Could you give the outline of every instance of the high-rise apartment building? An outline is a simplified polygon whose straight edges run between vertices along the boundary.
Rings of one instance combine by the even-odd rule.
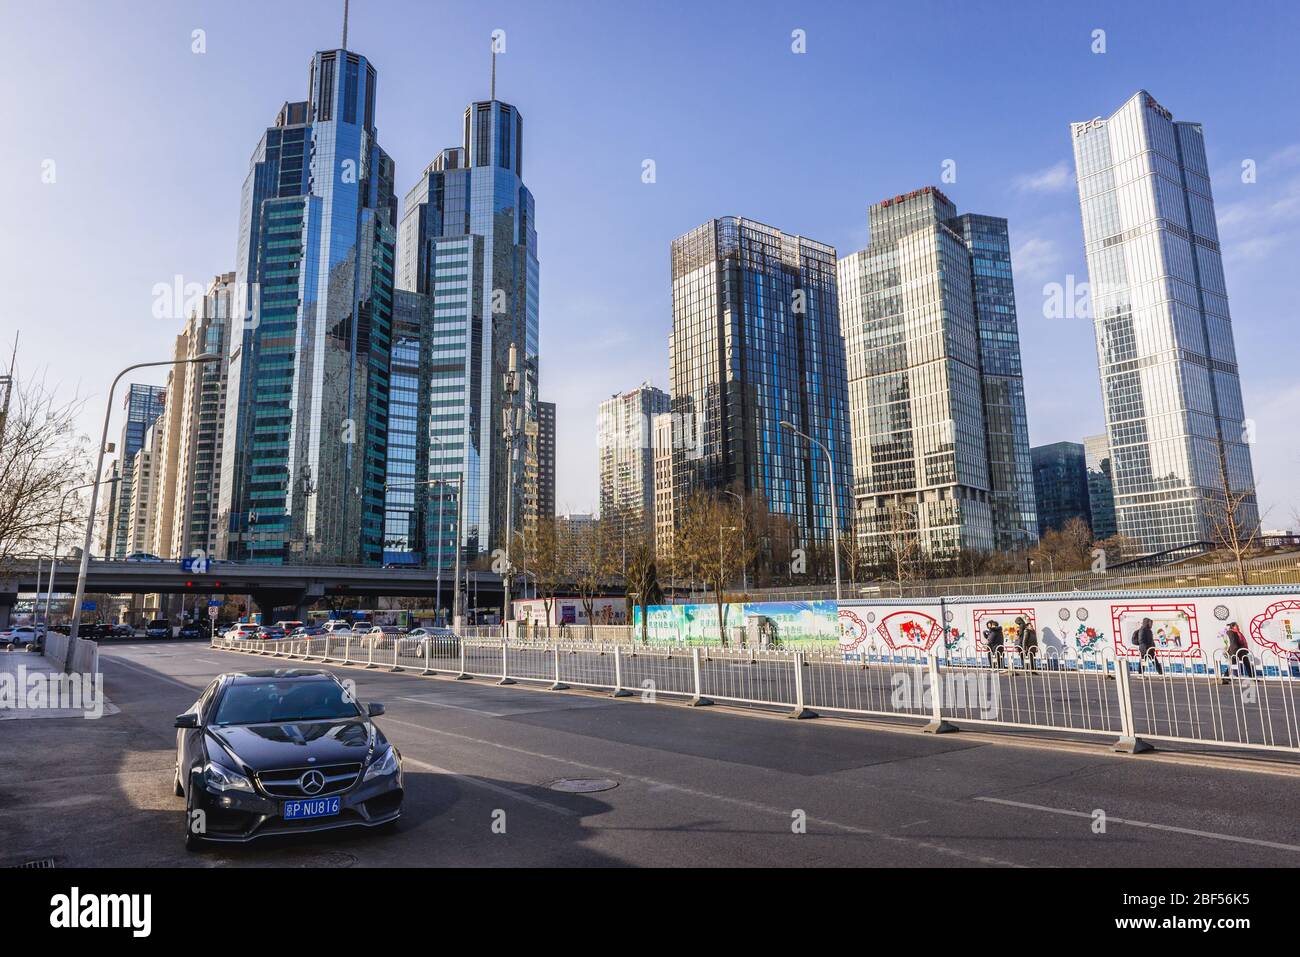
[[[166,375],[164,409],[151,428],[152,435],[150,453],[154,487],[150,501],[149,536],[138,549],[169,560],[177,556],[173,539],[176,498],[176,492],[180,482],[181,465],[179,455],[181,440],[184,382],[187,365],[174,365]],[[173,347],[173,357],[178,363],[186,357],[187,347],[186,336],[182,334],[176,337]]]
[[[1071,124],[1073,143],[1119,532],[1150,552],[1214,538],[1215,515],[1222,510],[1225,490],[1244,499],[1236,515],[1243,526],[1258,526],[1253,474],[1202,126],[1179,120],[1142,89],[1109,116]]]
[[[203,558],[216,556],[218,500],[226,406],[227,365],[224,361],[175,366],[173,394],[179,405],[179,434],[175,456],[175,501],[172,509],[170,539],[175,557]],[[225,356],[229,350],[230,321],[238,294],[234,272],[215,275],[199,307],[189,319],[182,335],[181,358],[193,358],[206,352]]]
[[[538,402],[538,484],[536,509],[538,518],[554,519],[556,512],[556,404],[548,402]]]
[[[926,558],[952,560],[964,550],[1012,550],[1037,542],[1037,525],[1007,225],[1003,218],[957,213],[953,203],[935,187],[925,187],[869,207],[870,245],[838,262],[840,310],[847,359],[858,536],[869,558],[879,560],[900,541],[911,539]]]
[[[1062,530],[1071,519],[1078,518],[1091,525],[1087,471],[1083,444],[1070,442],[1060,442],[1031,448],[1031,452],[1039,535],[1044,535],[1050,530]]]
[[[318,52],[311,60],[307,101],[286,103],[255,149],[243,191],[236,268],[238,299],[230,335],[227,413],[221,458],[219,552],[232,559],[259,562],[381,562],[383,557],[389,359],[394,278],[396,200],[393,162],[378,144],[376,126],[376,72],[366,58],[343,48]]]
[[[132,383],[123,399],[126,418],[118,448],[120,470],[109,521],[111,539],[106,550],[106,557],[121,559],[131,552],[145,549],[132,549],[131,544],[136,534],[132,522],[132,503],[134,492],[134,467],[136,455],[145,444],[146,434],[163,411],[166,398],[166,387]]]
[[[429,353],[430,443],[426,480],[458,479],[465,495],[461,545],[470,559],[505,544],[506,519],[517,534],[539,510],[540,498],[530,484],[538,482],[538,261],[533,197],[522,180],[522,118],[515,106],[493,99],[471,103],[464,113],[462,145],[441,151],[406,196],[399,234],[397,286],[430,296],[432,304],[431,348]]]
[[[725,489],[754,496],[773,514],[789,517],[803,543],[830,543],[832,524],[831,495],[835,495],[840,526],[847,527],[850,516],[851,462],[843,340],[840,333],[835,248],[748,219],[726,216],[710,221],[673,241],[671,249],[673,316],[669,359],[675,435],[672,466],[675,503],[679,508],[693,491],[717,493]],[[786,421],[825,447],[833,460],[833,472],[821,450],[782,425]]]
[[[672,555],[675,533],[672,461],[674,435],[672,414],[667,412],[654,416],[651,427],[653,452],[654,490],[654,522],[656,554],[661,563]]]
[[[655,416],[670,411],[669,394],[647,383],[643,383],[638,387],[623,394],[616,394],[601,402],[598,412],[597,441],[601,517],[617,522],[630,539],[649,542],[654,538],[654,507],[655,485],[652,422]]]

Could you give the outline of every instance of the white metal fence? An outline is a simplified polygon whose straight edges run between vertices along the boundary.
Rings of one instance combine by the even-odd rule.
[[[1186,656],[1181,669],[1155,673],[1147,664],[1113,656],[1107,649],[1093,653],[1051,650],[1031,658],[1012,648],[1002,660],[978,661],[941,652],[899,651],[868,642],[849,657],[832,648],[807,651],[445,636],[420,639],[347,635],[265,641],[216,638],[214,648],[290,659],[491,680],[500,684],[539,683],[558,690],[573,687],[607,690],[619,696],[635,693],[650,701],[659,693],[704,705],[715,701],[786,710],[797,718],[827,713],[926,721],[927,730],[942,731],[961,725],[1057,731],[1111,737],[1124,749],[1141,750],[1145,739],[1300,753],[1300,683],[1288,665],[1252,655],[1236,661],[1223,654]]]

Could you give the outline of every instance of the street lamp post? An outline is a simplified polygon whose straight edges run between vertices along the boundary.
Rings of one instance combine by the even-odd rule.
[[[833,461],[831,454],[827,447],[817,440],[796,428],[792,423],[782,420],[779,425],[802,437],[812,444],[816,446],[826,455],[828,462],[832,526],[836,598],[837,604],[841,601],[841,587],[837,499]]]
[[[439,485],[439,511],[437,564],[436,581],[436,598],[437,610],[441,611],[442,566],[443,558],[443,505],[444,493],[441,486],[451,483],[456,483],[458,488],[457,501],[456,546],[456,571],[457,579],[454,591],[452,614],[454,619],[456,611],[455,606],[459,596],[459,575],[461,522],[460,500],[463,476],[454,476],[449,478],[395,482],[385,482],[385,490],[394,487],[411,487],[425,485]]]
[[[48,626],[54,578],[57,572],[57,566],[58,554],[61,541],[61,531],[65,507],[68,496],[74,492],[93,487],[95,483],[91,482],[68,489],[62,497],[59,512],[59,521],[56,527],[56,536],[54,544],[54,549],[50,565],[50,574],[42,620],[48,630]],[[107,480],[110,485],[120,481],[120,476],[115,476]]]
[[[741,525],[740,524],[741,546],[742,570],[742,591],[747,593],[748,589],[747,578],[747,565],[745,543],[745,521],[744,500],[738,493],[724,488],[722,492],[735,498],[739,504]]]
[[[95,470],[96,480],[93,484],[88,513],[73,610],[73,619],[69,634],[73,638],[78,638],[82,603],[84,598],[90,551],[92,544],[95,514],[98,503],[98,495],[104,460],[108,429],[110,423],[116,386],[123,376],[132,371],[143,368],[210,362],[219,360],[221,356],[216,353],[204,353],[191,358],[134,364],[124,369],[115,377],[110,388]],[[69,664],[73,658],[69,655]]]
[[[724,556],[724,540],[723,535],[724,531],[736,531],[736,526],[719,526],[719,578],[717,592],[717,599],[719,606],[719,633],[720,643],[725,646],[726,642],[723,620],[723,591],[725,571]]]

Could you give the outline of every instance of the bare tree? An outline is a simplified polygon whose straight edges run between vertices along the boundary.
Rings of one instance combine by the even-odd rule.
[[[721,645],[726,645],[726,588],[739,577],[741,570],[752,556],[755,545],[741,536],[741,506],[730,498],[715,498],[698,491],[687,500],[675,540],[675,556],[692,577],[698,579],[715,592]]]
[[[1250,574],[1245,562],[1246,555],[1257,547],[1260,533],[1256,488],[1253,484],[1240,488],[1233,488],[1229,475],[1225,442],[1220,435],[1217,442],[1219,471],[1223,491],[1221,500],[1214,501],[1209,510],[1210,529],[1215,545],[1227,551],[1234,560],[1239,585],[1250,585]]]
[[[630,611],[634,595],[636,605],[641,608],[643,644],[648,641],[648,606],[662,601],[662,590],[659,584],[657,563],[652,541],[638,540],[628,546],[626,579],[625,580]],[[629,625],[633,617],[629,612]]]
[[[60,402],[42,382],[28,382],[15,378],[10,387],[9,407],[0,441],[0,569],[18,558],[48,551],[61,522],[65,540],[71,541],[84,519],[71,499],[62,515],[63,496],[69,487],[85,483],[90,472],[89,441],[77,432],[75,422],[83,403],[79,400]]]
[[[906,583],[922,576],[921,562],[923,555],[919,532],[918,519],[914,508],[897,502],[890,502],[885,508],[882,525],[883,534],[875,542],[875,553],[881,577],[896,584],[900,598]]]
[[[589,623],[594,623],[595,598],[601,596],[622,567],[621,525],[603,517],[572,529],[570,546],[564,550],[566,574],[573,581]]]
[[[562,534],[554,518],[545,515],[527,529],[522,537],[524,563],[533,579],[537,594],[543,601],[545,612],[545,620],[549,625],[558,588],[565,576]]]

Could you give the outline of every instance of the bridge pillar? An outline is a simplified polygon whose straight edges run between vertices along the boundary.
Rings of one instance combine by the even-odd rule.
[[[0,591],[0,628],[6,628],[10,625],[12,610],[17,601],[18,595],[16,591],[11,592],[6,590]]]
[[[264,623],[270,624],[277,620],[288,618],[297,613],[306,598],[306,590],[301,588],[266,588],[252,591],[250,597],[260,613]],[[284,609],[292,609],[289,615],[278,615],[277,612]]]

